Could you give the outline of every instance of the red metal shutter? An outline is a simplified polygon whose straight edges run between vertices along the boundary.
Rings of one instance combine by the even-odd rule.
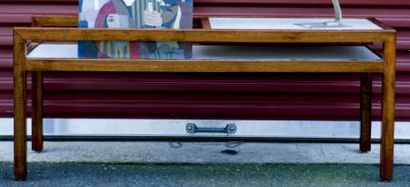
[[[354,120],[358,119],[359,79],[357,75],[305,75],[301,74],[283,75],[217,74],[138,74],[134,73],[122,74],[111,73],[107,74],[91,73],[46,73],[45,114],[49,117],[119,117],[142,118],[211,118],[266,119],[315,119]],[[345,16],[350,17],[374,17],[399,30],[398,39],[397,116],[399,120],[410,120],[410,55],[407,51],[410,47],[410,0],[341,0]],[[0,116],[12,116],[12,27],[25,25],[30,26],[31,14],[77,14],[77,0],[2,0],[0,6]],[[244,16],[248,15],[273,16],[332,16],[331,0],[195,0],[195,16],[209,15]],[[375,117],[380,117],[380,78],[376,77],[374,93]]]

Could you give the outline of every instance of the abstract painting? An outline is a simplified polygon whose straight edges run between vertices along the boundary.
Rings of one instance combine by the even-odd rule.
[[[79,28],[131,28],[185,29],[192,28],[192,12],[193,4],[192,0],[79,0]],[[192,55],[192,43],[171,41],[165,42],[145,41],[141,42],[129,41],[79,41],[79,58],[96,58],[149,59],[189,59]]]

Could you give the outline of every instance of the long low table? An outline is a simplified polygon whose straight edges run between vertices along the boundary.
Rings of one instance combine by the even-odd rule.
[[[14,137],[14,157],[15,178],[21,180],[27,178],[26,117],[27,100],[26,95],[26,80],[27,72],[32,72],[32,123],[33,127],[32,136],[33,151],[42,151],[43,147],[42,132],[43,108],[43,72],[50,71],[120,72],[148,72],[228,73],[352,73],[361,75],[361,134],[360,151],[365,152],[370,150],[371,104],[371,74],[383,74],[382,129],[380,174],[381,180],[390,180],[393,176],[394,116],[395,94],[395,80],[396,32],[392,29],[381,24],[374,20],[362,19],[350,19],[346,22],[352,26],[344,29],[307,29],[299,28],[293,23],[299,23],[315,21],[327,21],[323,19],[255,18],[250,19],[246,18],[199,18],[200,28],[189,30],[94,29],[85,29],[69,28],[60,26],[75,26],[77,17],[59,17],[39,16],[34,18],[34,25],[39,27],[14,28],[14,100],[15,106]],[[98,59],[78,59],[76,42],[84,40],[176,41],[193,42],[193,58],[189,60]],[[382,44],[384,54],[380,55],[367,46],[376,43]],[[266,23],[262,29],[254,24],[259,20]],[[42,44],[32,44],[38,41]]]

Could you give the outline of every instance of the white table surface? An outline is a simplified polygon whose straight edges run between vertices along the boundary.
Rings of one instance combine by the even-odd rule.
[[[264,59],[277,60],[370,60],[380,60],[380,57],[364,46],[284,46],[260,46],[256,45],[250,46],[207,46],[193,45],[193,59],[210,59],[221,60],[225,59],[240,60],[260,60]],[[78,58],[78,48],[77,44],[41,44],[32,51],[32,52],[28,54],[27,58]]]
[[[212,29],[280,29],[303,30],[311,30],[313,29],[305,28],[295,24],[308,23],[317,23],[333,21],[333,19],[319,18],[232,18],[214,17],[210,17],[209,19]],[[318,30],[383,30],[381,28],[367,19],[344,19],[342,23],[348,25],[351,27],[335,28],[315,28]]]

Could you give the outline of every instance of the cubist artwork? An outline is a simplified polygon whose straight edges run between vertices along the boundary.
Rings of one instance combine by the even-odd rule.
[[[79,28],[130,28],[185,29],[192,28],[192,10],[193,4],[192,0],[79,0]],[[137,59],[187,59],[192,57],[192,44],[185,42],[177,42],[173,41],[167,42],[143,41],[144,42],[126,41],[79,41],[79,58],[117,58],[126,59],[130,58]]]

